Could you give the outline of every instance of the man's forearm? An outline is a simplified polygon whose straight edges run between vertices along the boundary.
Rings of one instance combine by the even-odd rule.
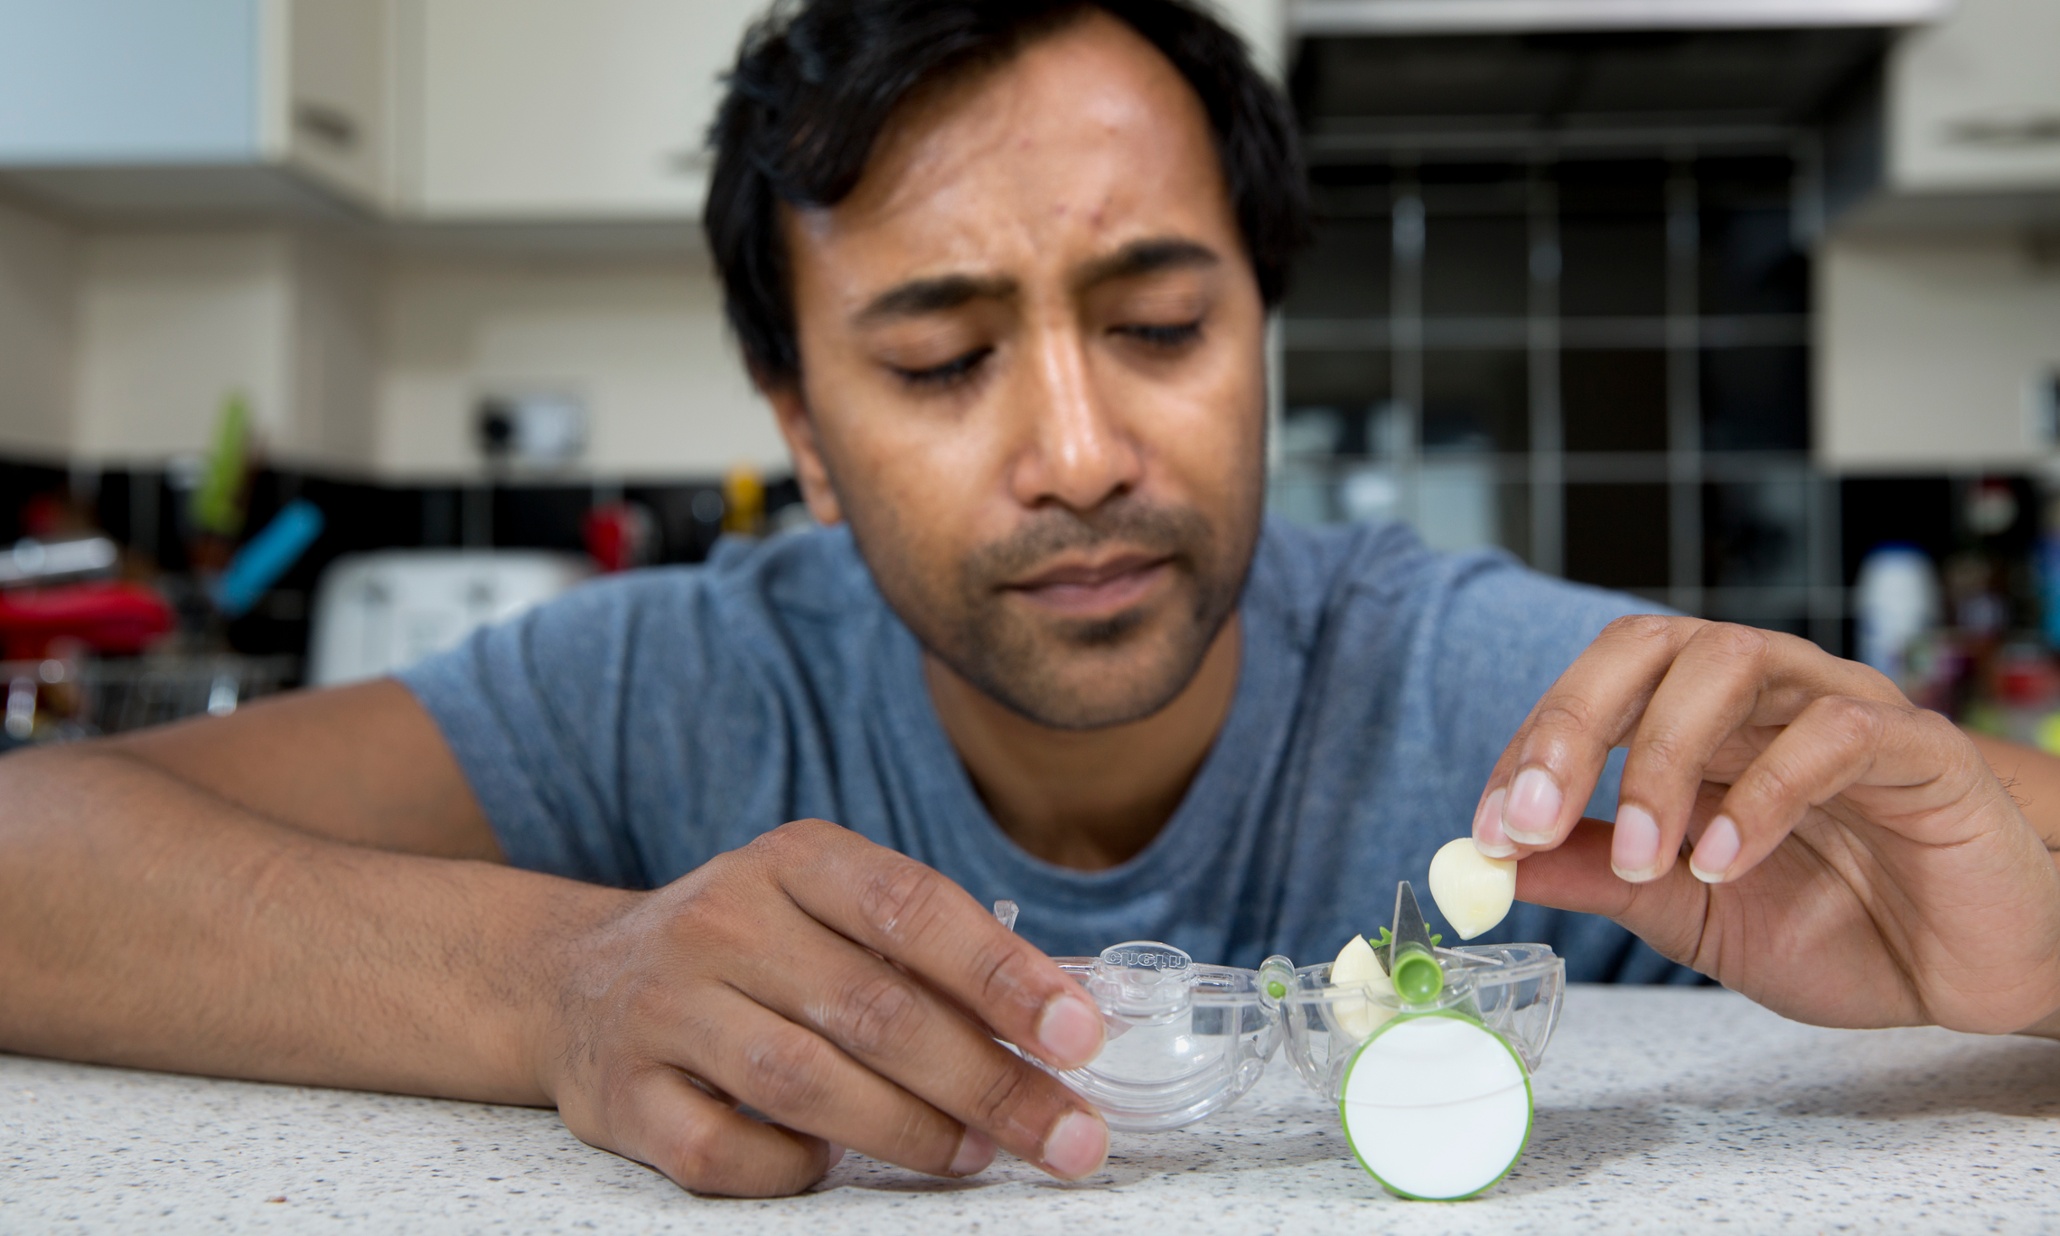
[[[613,913],[629,895],[488,864],[404,856],[319,839],[271,823],[128,756],[90,748],[25,753],[0,761],[0,1049],[149,1068],[519,1103],[548,1102],[534,1072],[540,1015],[551,1006],[564,942]]]

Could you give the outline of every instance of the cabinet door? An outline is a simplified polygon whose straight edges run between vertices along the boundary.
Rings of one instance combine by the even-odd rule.
[[[1815,334],[1818,394],[1814,444],[1819,465],[1833,471],[1926,473],[2029,470],[2052,456],[2051,428],[2038,411],[2060,371],[2060,279],[2044,269],[2009,235],[1863,236],[1833,234],[1818,250]]]
[[[1892,180],[1897,188],[1913,190],[2060,189],[2060,0],[1962,0],[1941,24],[1910,33],[1901,40],[1891,61]]]
[[[268,154],[370,207],[383,207],[389,200],[388,64],[391,39],[391,0],[274,0],[273,21],[280,26],[273,38],[285,45],[269,49],[275,63],[284,63],[286,72],[268,77],[284,94],[267,101]]]
[[[55,167],[87,165],[245,163],[257,156],[259,21],[257,0],[191,0],[175,5],[149,0],[0,0],[0,166]]]
[[[719,94],[718,76],[731,64],[744,27],[763,7],[762,0],[407,0],[408,38],[418,41],[413,90],[418,111],[417,194],[423,214],[440,219],[554,219],[691,218],[698,214],[707,179],[702,140]]]

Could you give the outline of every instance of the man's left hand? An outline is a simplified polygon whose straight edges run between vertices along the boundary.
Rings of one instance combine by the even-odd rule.
[[[1477,810],[1473,836],[1487,854],[1522,857],[1517,895],[1537,904],[1607,915],[1673,958],[1789,1017],[1826,1026],[1870,1027],[1929,1023],[1977,1032],[2060,1031],[2060,803],[2047,804],[2043,830],[2027,819],[1970,739],[1939,714],[1916,707],[1882,675],[1792,636],[1687,618],[1640,616],[1615,621],[1541,699],[1497,763]],[[1629,747],[1614,827],[1580,817],[1613,748]]]

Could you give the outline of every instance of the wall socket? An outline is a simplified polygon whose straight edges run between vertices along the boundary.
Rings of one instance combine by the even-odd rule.
[[[2032,440],[2037,446],[2050,450],[2060,450],[2060,368],[2033,375],[2027,391],[2027,410]]]
[[[483,397],[478,406],[476,425],[478,445],[489,464],[532,469],[562,468],[577,461],[584,452],[588,435],[588,416],[584,401],[565,393],[527,392]]]

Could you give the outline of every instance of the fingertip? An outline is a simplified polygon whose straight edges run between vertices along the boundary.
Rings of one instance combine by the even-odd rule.
[[[1712,885],[1722,883],[1730,877],[1739,857],[1742,842],[1736,823],[1727,815],[1720,815],[1711,820],[1689,859],[1690,872],[1701,882]]]
[[[1503,815],[1507,798],[1507,788],[1498,788],[1484,798],[1473,823],[1473,839],[1475,847],[1485,856],[1497,859],[1508,859],[1517,856],[1518,847],[1511,842],[1503,830]]]
[[[1098,1172],[1106,1160],[1108,1151],[1108,1129],[1100,1118],[1078,1110],[1067,1113],[1059,1120],[1045,1142],[1043,1152],[1043,1166],[1054,1175],[1067,1180],[1078,1180]]]
[[[1055,994],[1046,1004],[1035,1029],[1036,1043],[1048,1060],[1062,1068],[1080,1067],[1092,1061],[1099,1053],[1104,1043],[1105,1029],[1100,1013],[1084,994],[1076,990]]]
[[[968,1127],[964,1132],[957,1150],[951,1163],[947,1169],[947,1175],[954,1177],[964,1177],[976,1174],[990,1165],[996,1156],[997,1150],[994,1142],[979,1130]]]
[[[1542,767],[1529,767],[1519,773],[1509,788],[1501,822],[1503,834],[1509,842],[1529,846],[1547,846],[1554,842],[1565,795],[1552,775]]]
[[[1611,867],[1617,876],[1628,883],[1638,884],[1650,882],[1662,873],[1662,850],[1660,829],[1652,813],[1635,804],[1620,804],[1611,833]]]

